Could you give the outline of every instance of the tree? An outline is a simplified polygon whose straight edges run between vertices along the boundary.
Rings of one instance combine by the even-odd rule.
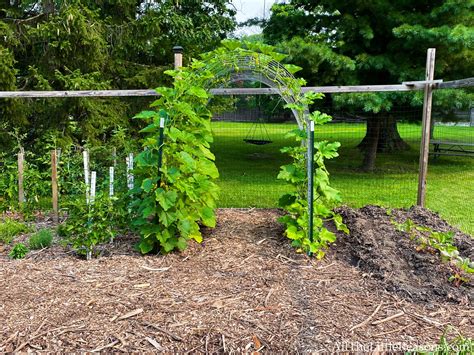
[[[213,0],[204,2],[192,0],[116,0],[112,2],[91,0],[24,0],[14,2],[8,1],[0,8],[1,30],[10,31],[15,41],[4,46],[9,52],[1,52],[1,61],[11,68],[10,86],[1,84],[4,90],[20,89],[25,90],[82,90],[152,88],[169,83],[169,79],[162,73],[172,67],[173,59],[172,47],[177,44],[186,48],[186,56],[192,57],[213,48],[235,28],[235,12],[228,4],[229,0]],[[148,105],[149,100],[144,98],[124,99],[81,99],[53,99],[28,101],[24,108],[24,121],[13,124],[28,133],[28,141],[33,142],[51,132],[69,142],[97,144],[108,138],[117,127],[128,127],[132,125],[129,119],[133,113]]]
[[[280,4],[272,6],[272,14],[264,29],[264,33],[267,39],[272,42],[286,40],[295,36],[303,37],[308,41],[327,44],[337,53],[353,59],[357,65],[353,75],[346,75],[346,84],[383,84],[424,79],[426,48],[437,47],[436,76],[446,79],[457,79],[472,75],[474,32],[474,2],[461,0],[388,0],[366,1],[324,0],[295,0],[287,4]],[[377,151],[396,151],[407,147],[398,134],[395,116],[388,114],[379,114],[388,111],[395,105],[403,103],[421,103],[408,95],[385,94],[345,95],[335,99],[342,103],[349,103],[357,107],[362,107],[371,114],[368,118],[367,134],[360,146],[366,153],[363,169],[370,170],[374,168],[375,155]]]

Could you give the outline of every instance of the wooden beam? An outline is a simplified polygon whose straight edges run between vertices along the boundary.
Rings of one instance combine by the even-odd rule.
[[[62,98],[85,97],[133,97],[160,96],[153,90],[85,90],[81,91],[0,91],[0,98]],[[351,93],[374,92],[407,91],[423,90],[426,85],[422,84],[408,85],[398,84],[396,85],[372,85],[350,86],[336,86],[314,87],[302,87],[302,92],[337,93]],[[231,95],[256,95],[279,94],[280,90],[277,88],[216,88],[210,90],[211,94],[220,96]]]
[[[154,90],[89,90],[87,91],[83,90],[81,91],[0,91],[0,98],[58,98],[81,97],[114,97],[143,96],[159,96]]]
[[[407,91],[411,91],[422,90],[425,86],[422,84],[409,85],[399,84],[393,85],[369,85],[347,86],[336,86],[314,87],[302,87],[302,93],[310,91],[320,93],[353,93],[376,92],[390,92]]]
[[[427,177],[429,153],[431,120],[433,84],[425,83],[424,99],[422,125],[422,136],[420,148],[419,171],[418,191],[417,198],[417,205],[425,208],[426,192],[426,181]],[[435,48],[429,48],[427,52],[426,73],[426,81],[432,81],[434,77],[435,61]]]
[[[474,78],[468,78],[459,80],[447,82],[442,82],[442,80],[418,81],[406,82],[402,84],[380,85],[333,86],[311,87],[301,87],[302,92],[333,93],[353,93],[376,92],[398,92],[424,90],[427,83],[434,84],[431,89],[441,89],[474,86]],[[0,98],[62,98],[85,97],[133,97],[160,96],[156,91],[150,89],[138,90],[93,90],[71,91],[0,91]],[[210,90],[211,94],[219,96],[234,95],[257,95],[280,94],[279,88],[215,88]]]
[[[448,89],[466,87],[470,87],[474,86],[474,77],[470,77],[472,78],[468,78],[457,80],[444,82],[438,85],[439,90],[440,89]]]
[[[412,81],[402,82],[403,85],[414,86],[414,85],[431,84],[439,84],[443,82],[443,79],[435,79],[437,80],[425,81],[427,80],[419,81]]]

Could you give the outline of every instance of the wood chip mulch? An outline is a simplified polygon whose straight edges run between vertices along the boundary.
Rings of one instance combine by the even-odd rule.
[[[3,252],[0,257],[0,352],[22,351],[67,352],[143,352],[160,351],[185,353],[306,351],[369,350],[385,350],[386,344],[404,344],[411,347],[437,343],[447,327],[451,325],[466,336],[474,337],[474,310],[471,305],[437,301],[427,303],[410,301],[386,290],[375,278],[331,253],[321,262],[296,253],[282,234],[282,227],[276,220],[280,211],[255,209],[241,210],[224,209],[218,211],[218,226],[213,230],[206,230],[203,244],[192,244],[186,252],[160,256],[140,256],[133,251],[131,239],[116,240],[110,247],[110,254],[87,262],[58,247],[32,253],[26,260],[10,261]]]

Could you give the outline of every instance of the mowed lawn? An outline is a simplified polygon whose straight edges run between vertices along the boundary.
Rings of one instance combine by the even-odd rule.
[[[379,154],[377,160],[377,170],[372,173],[366,173],[359,170],[363,157],[357,146],[365,134],[365,123],[333,123],[316,128],[315,139],[341,142],[340,157],[326,162],[334,185],[342,192],[343,203],[356,207],[373,204],[389,207],[408,207],[416,203],[418,176],[419,143],[421,131],[420,125],[404,123],[398,124],[401,137],[410,144],[411,150],[394,154]],[[291,139],[285,139],[285,133],[290,130],[296,128],[296,124],[265,124],[266,133],[261,133],[262,139],[268,134],[272,143],[260,146],[249,144],[243,141],[252,127],[252,123],[212,122],[215,140],[212,147],[221,176],[218,181],[221,188],[220,207],[277,207],[278,197],[289,189],[286,184],[276,179],[280,166],[291,161],[278,150],[284,146],[294,144]],[[444,156],[436,160],[430,159],[427,196],[427,206],[438,213],[453,225],[474,236],[474,157],[450,157]],[[434,135],[436,139],[454,140],[469,142],[474,142],[474,127],[458,127],[436,126]],[[257,139],[260,132],[257,128]]]

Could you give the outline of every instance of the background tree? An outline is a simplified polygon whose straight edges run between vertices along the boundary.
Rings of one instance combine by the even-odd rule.
[[[397,83],[409,80],[424,80],[426,49],[430,47],[437,47],[436,77],[448,80],[471,76],[474,56],[474,2],[461,0],[387,0],[367,1],[323,0],[294,0],[287,4],[277,4],[272,7],[272,14],[264,29],[265,38],[271,42],[288,41],[296,36],[304,38],[307,43],[311,42],[328,46],[336,53],[349,57],[355,61],[355,71],[345,73],[344,80],[346,84],[378,84]],[[364,168],[371,171],[374,167],[376,151],[394,151],[407,148],[397,131],[396,116],[388,114],[395,105],[420,105],[420,98],[412,95],[387,93],[379,94],[372,94],[335,96],[335,103],[349,105],[371,113],[368,118],[367,133],[360,146],[366,153]],[[469,100],[468,96],[462,94],[455,97],[460,100],[450,107],[458,108],[466,104]],[[451,95],[447,92],[436,95]]]
[[[0,82],[3,90],[83,90],[151,88],[168,84],[169,80],[162,72],[172,67],[173,59],[172,46],[179,44],[186,48],[186,55],[190,57],[213,48],[235,28],[235,12],[227,0],[198,1],[192,0],[173,1],[117,0],[112,2],[91,0],[25,0],[13,2],[5,2],[0,11],[2,38],[15,38],[7,43],[1,43],[0,61],[5,67],[5,80]],[[8,130],[15,126],[28,133],[27,140],[32,143],[47,134],[53,134],[63,139],[61,144],[80,143],[96,144],[107,139],[119,126],[132,129],[129,117],[148,104],[149,100],[143,98],[117,99],[97,99],[73,98],[23,101],[23,120],[13,123],[11,114],[2,115],[2,121],[8,125]],[[6,108],[7,102],[3,101],[0,106]],[[2,36],[6,30],[11,36]]]

